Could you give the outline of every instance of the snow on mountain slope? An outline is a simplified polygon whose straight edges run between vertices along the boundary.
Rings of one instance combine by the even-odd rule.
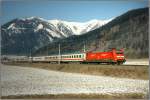
[[[2,25],[1,29],[2,37],[2,46],[3,50],[1,50],[5,53],[6,51],[7,53],[9,52],[12,54],[18,53],[19,51],[20,55],[22,52],[25,53],[30,53],[29,48],[33,50],[31,51],[34,51],[50,43],[58,40],[59,39],[67,38],[68,37],[74,35],[80,35],[99,27],[102,25],[107,23],[108,22],[110,21],[106,20],[93,20],[86,22],[82,23],[78,22],[71,22],[59,20],[46,20],[42,18],[36,17],[30,17],[28,18],[18,18],[11,21],[3,25]],[[29,49],[24,49],[27,48]],[[16,51],[17,49],[18,51]]]
[[[72,22],[60,20],[46,20],[42,18],[36,17],[30,17],[28,18],[20,18],[16,20],[18,20],[16,24],[16,22],[11,23],[7,28],[9,30],[16,31],[13,33],[18,33],[18,31],[21,32],[21,30],[29,29],[28,25],[29,26],[31,26],[30,28],[34,30],[34,32],[37,32],[41,30],[45,30],[50,34],[48,35],[52,38],[56,37],[59,38],[68,37],[72,35],[80,35],[92,30],[93,30],[100,27],[105,24],[109,22],[110,20],[111,22],[111,19],[107,20],[96,20],[96,19],[88,21],[89,22]]]
[[[56,28],[59,23],[63,23],[66,27],[70,28],[74,34],[75,35],[80,35],[92,30],[96,29],[96,28],[100,27],[105,24],[112,20],[113,19],[105,20],[99,20],[93,19],[95,20],[91,20],[87,22],[73,22],[58,20],[49,20],[48,22],[53,24],[53,26],[54,24]]]

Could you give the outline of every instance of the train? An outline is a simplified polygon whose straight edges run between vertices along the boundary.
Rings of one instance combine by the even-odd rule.
[[[117,50],[113,48],[114,49],[108,50],[110,51],[100,52],[89,52],[77,53],[63,54],[59,55],[43,56],[34,57],[30,57],[30,60],[32,60],[32,62],[47,62],[52,63],[56,62],[57,64],[57,62],[62,63],[69,63],[73,62],[84,63],[96,63],[100,64],[104,63],[109,64],[119,64],[117,65],[123,64],[126,60],[125,58],[123,49]]]
[[[86,52],[78,53],[62,54],[55,55],[45,56],[40,56],[28,57],[24,57],[23,59],[23,57],[19,59],[19,57],[17,57],[11,61],[20,62],[28,62],[26,61],[30,62],[37,63],[35,62],[50,63],[73,63],[71,62],[76,63],[80,63],[85,64],[92,63],[103,64],[101,63],[110,64],[119,64],[117,65],[123,64],[126,60],[124,55],[124,51],[123,49],[117,50],[114,48],[108,51],[102,52]]]

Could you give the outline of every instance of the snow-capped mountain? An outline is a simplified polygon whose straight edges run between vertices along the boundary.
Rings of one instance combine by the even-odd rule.
[[[105,24],[109,22],[110,20],[111,22],[111,19],[107,20],[93,20],[86,22],[83,23],[79,22],[71,22],[59,20],[46,20],[42,18],[36,17],[32,17],[28,18],[24,18],[16,19],[11,23],[7,26],[7,30],[11,30],[11,34],[10,32],[9,35],[14,34],[22,33],[20,32],[23,31],[30,29],[34,31],[35,32],[39,32],[37,31],[43,30],[47,32],[49,36],[50,41],[53,41],[53,38],[62,38],[67,37],[73,35],[80,35],[92,30],[93,30],[100,27]]]
[[[46,20],[42,18],[36,17],[32,17],[28,18],[18,18],[11,21],[3,25],[2,25],[1,29],[2,35],[2,54],[4,51],[4,53],[8,52],[13,54],[14,53],[28,53],[32,50],[33,51],[39,49],[39,48],[44,46],[59,39],[67,38],[68,37],[74,35],[80,35],[97,28],[109,22],[111,20],[93,20],[86,22],[82,23],[78,22],[71,22],[59,20]],[[17,52],[16,50],[17,48]]]
[[[104,25],[113,19],[105,20],[99,20],[93,19],[95,20],[91,20],[87,22],[73,22],[58,20],[49,20],[48,22],[54,25],[56,26],[54,27],[59,27],[57,26],[61,23],[64,24],[67,28],[72,30],[74,36],[75,35],[80,35],[92,30],[93,30],[102,26],[103,25]]]

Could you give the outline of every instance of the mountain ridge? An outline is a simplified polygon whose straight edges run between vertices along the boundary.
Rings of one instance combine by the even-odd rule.
[[[148,19],[149,13],[149,8],[138,8],[140,9],[135,9],[127,12],[117,17],[108,23],[101,27],[94,30],[90,31],[85,34],[78,36],[72,36],[68,38],[58,41],[38,50],[38,51],[33,54],[38,55],[36,56],[40,55],[39,51],[43,53],[40,54],[44,55],[45,55],[47,54],[47,50],[49,50],[49,54],[57,54],[58,48],[57,44],[61,44],[61,51],[62,53],[73,52],[83,52],[83,47],[85,43],[87,51],[103,51],[107,50],[111,48],[118,48],[116,49],[124,48],[125,50],[125,56],[129,58],[148,58],[148,25],[149,17]]]
[[[66,38],[72,35],[78,35],[82,34],[82,30],[78,31],[73,30],[73,26],[77,28],[81,26],[78,26],[79,22],[76,26],[75,23],[76,22],[70,22],[59,20],[58,19],[56,24],[56,22],[52,22],[55,20],[46,20],[42,18],[38,17],[30,17],[28,18],[17,18],[3,25],[2,26],[1,30],[2,34],[2,54],[20,54],[18,55],[25,54],[29,54],[30,51],[34,51],[54,41],[56,41],[60,39]],[[107,21],[102,22],[102,24],[97,20],[97,26],[93,26],[88,29],[88,31],[92,30],[106,23]],[[91,21],[87,26],[93,25],[94,23],[92,25]],[[83,30],[85,34],[87,31],[85,30],[86,28]],[[73,23],[75,24],[72,24]]]

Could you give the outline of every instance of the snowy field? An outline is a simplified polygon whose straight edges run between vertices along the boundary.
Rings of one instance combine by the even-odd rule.
[[[117,78],[100,76],[82,75],[62,72],[50,71],[42,69],[30,68],[20,67],[14,66],[2,65],[1,70],[1,82],[2,92],[2,96],[15,95],[24,95],[41,94],[39,95],[46,94],[58,94],[71,93],[75,94],[86,93],[86,94],[93,93],[103,94],[120,93],[141,93],[147,95],[149,88],[149,81],[147,80],[139,80],[123,78]]]
[[[125,63],[123,64],[126,65],[149,65],[149,59],[127,59]]]

